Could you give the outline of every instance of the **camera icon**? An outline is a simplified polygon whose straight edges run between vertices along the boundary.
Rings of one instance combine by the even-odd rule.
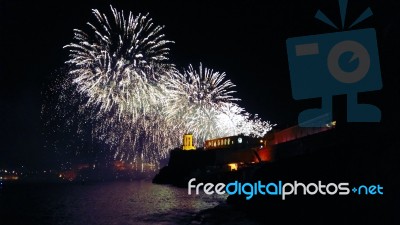
[[[309,109],[301,112],[298,118],[300,126],[313,127],[320,127],[324,126],[332,121],[332,96],[346,94],[347,96],[347,122],[379,122],[381,119],[381,112],[376,106],[368,104],[358,104],[357,95],[360,92],[366,92],[380,90],[382,86],[379,57],[376,34],[374,28],[356,30],[330,33],[292,38],[286,40],[293,99],[298,100],[316,98],[322,98],[322,104],[320,109]]]

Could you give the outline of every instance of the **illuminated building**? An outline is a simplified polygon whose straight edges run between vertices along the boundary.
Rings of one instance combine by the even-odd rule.
[[[193,135],[191,134],[185,134],[183,137],[183,142],[182,149],[185,150],[195,150],[196,148],[193,144]]]

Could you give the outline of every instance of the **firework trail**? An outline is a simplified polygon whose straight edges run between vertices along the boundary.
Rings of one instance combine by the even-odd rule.
[[[73,42],[65,47],[69,50],[68,73],[66,78],[57,80],[55,92],[59,97],[54,110],[58,111],[53,117],[52,121],[64,120],[67,126],[77,123],[78,134],[90,129],[91,136],[98,141],[106,144],[111,151],[114,159],[156,163],[162,158],[166,157],[170,149],[179,146],[181,137],[185,133],[193,133],[198,145],[202,145],[206,139],[240,134],[262,136],[272,128],[270,124],[250,115],[235,102],[239,100],[233,97],[235,85],[227,79],[225,73],[215,72],[200,65],[197,71],[191,65],[181,73],[168,61],[169,51],[168,45],[174,42],[165,39],[163,32],[164,27],[154,25],[148,14],[135,16],[130,11],[127,15],[111,7],[112,14],[110,18],[96,10],[92,10],[96,19],[94,23],[87,23],[90,28],[88,33],[75,28]],[[47,105],[42,111],[50,110]]]

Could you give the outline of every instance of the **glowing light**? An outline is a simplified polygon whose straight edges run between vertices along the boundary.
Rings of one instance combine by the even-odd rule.
[[[184,133],[193,133],[194,145],[200,146],[207,139],[236,135],[240,134],[261,137],[272,128],[272,125],[248,113],[235,102],[239,100],[233,97],[235,85],[227,78],[225,73],[216,72],[201,65],[197,70],[190,66],[181,73],[168,61],[169,51],[168,45],[174,42],[165,39],[163,32],[164,27],[155,25],[148,14],[135,16],[130,11],[126,14],[111,7],[112,16],[108,17],[97,10],[93,10],[96,21],[88,23],[90,29],[86,32],[75,28],[73,42],[64,47],[69,50],[68,73],[66,77],[61,76],[56,79],[54,86],[46,96],[59,96],[54,106],[50,100],[42,109],[42,115],[46,114],[50,119],[45,125],[56,123],[59,130],[67,129],[76,136],[85,135],[89,129],[93,140],[105,143],[112,156],[110,160],[122,160],[140,164],[149,163],[157,165],[160,159],[167,157],[169,150],[181,144],[181,138]],[[49,113],[54,108],[57,113]],[[66,126],[59,125],[61,120]],[[82,137],[75,140],[85,139]]]
[[[230,167],[230,171],[237,171],[238,169],[238,164],[236,163],[232,163],[227,165]]]
[[[239,134],[254,136],[262,136],[272,128],[272,125],[257,118],[257,115],[253,116],[233,102],[241,100],[230,95],[235,92],[232,88],[236,86],[230,80],[226,79],[226,74],[214,71],[205,67],[200,63],[199,70],[194,69],[192,65],[182,73],[174,73],[172,77],[163,81],[163,83],[166,87],[167,98],[165,112],[167,122],[187,133],[193,133],[196,145],[202,144],[206,140],[218,137],[233,136]]]
[[[335,127],[336,125],[336,121],[333,121],[331,122],[327,124],[326,123],[326,127],[330,127],[328,128],[332,127]]]

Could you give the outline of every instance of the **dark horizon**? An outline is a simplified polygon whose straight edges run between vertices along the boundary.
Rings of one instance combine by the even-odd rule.
[[[212,1],[173,3],[162,1],[142,1],[128,2],[91,0],[83,3],[78,1],[40,2],[0,1],[0,8],[0,75],[0,93],[1,97],[0,108],[1,127],[0,138],[0,167],[23,164],[32,167],[54,164],[54,152],[43,151],[44,139],[42,133],[44,128],[41,119],[42,93],[64,66],[64,62],[68,59],[68,52],[62,47],[72,41],[73,29],[88,29],[86,22],[94,20],[91,9],[98,9],[103,12],[110,13],[110,4],[120,10],[131,11],[137,14],[149,12],[156,24],[165,25],[166,38],[176,42],[171,45],[170,59],[180,70],[191,64],[195,66],[200,63],[217,71],[226,72],[227,76],[236,86],[236,97],[243,99],[238,104],[253,114],[258,114],[262,119],[276,123],[281,129],[297,124],[297,115],[302,110],[319,104],[319,100],[295,101],[292,97],[285,42],[287,38],[336,31],[313,17],[319,8],[339,25],[340,17],[337,0],[281,1],[275,0],[267,2],[267,8],[253,1],[237,3],[216,3]],[[358,25],[354,29],[374,27],[377,31],[383,84],[383,90],[362,94],[360,98],[364,102],[377,105],[382,111],[382,124],[388,129],[396,128],[399,124],[397,109],[400,101],[398,72],[396,56],[400,50],[400,16],[398,12],[400,5],[399,1],[391,0],[383,2],[369,1],[349,1],[347,24],[354,20],[366,7],[370,7],[375,15]],[[334,97],[335,114],[343,111],[343,96]]]

